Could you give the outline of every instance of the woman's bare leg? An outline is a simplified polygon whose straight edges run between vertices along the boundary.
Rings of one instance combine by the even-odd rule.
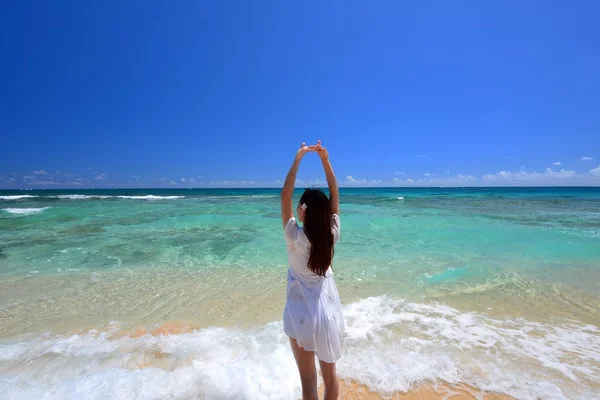
[[[336,370],[336,363],[328,363],[323,361],[319,361],[320,365],[321,372],[324,383],[325,388],[324,395],[325,400],[338,400],[339,386]]]
[[[298,345],[295,339],[290,338],[291,345],[300,374],[302,386],[302,400],[318,400],[317,385],[317,376],[314,356],[315,358],[314,352],[307,351]]]

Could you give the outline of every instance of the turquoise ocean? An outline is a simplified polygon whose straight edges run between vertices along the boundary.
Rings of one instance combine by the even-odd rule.
[[[286,261],[278,189],[161,189],[153,190],[68,190],[0,191],[0,397],[8,399],[299,399],[300,382],[281,320],[285,297]],[[344,306],[346,325],[343,356],[337,365],[340,377],[362,384],[383,395],[435,382],[462,383],[521,399],[600,399],[600,188],[345,188],[341,190],[341,238],[332,267]]]

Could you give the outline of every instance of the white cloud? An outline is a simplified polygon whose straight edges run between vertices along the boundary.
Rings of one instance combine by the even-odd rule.
[[[551,164],[554,166],[559,166],[562,164],[560,163],[562,162],[558,161]]]
[[[423,158],[427,157],[427,154],[418,154],[417,153],[416,158]]]
[[[55,175],[62,176],[71,177],[72,175],[73,174],[57,171],[55,171]]]
[[[427,187],[452,187],[473,186],[477,186],[478,179],[474,175],[459,174],[455,176],[437,177],[431,174],[430,174],[424,178],[414,179],[410,178],[404,179],[395,178],[389,183],[393,186]],[[384,186],[388,184],[384,182]]]
[[[396,186],[419,187],[455,187],[472,186],[476,187],[485,186],[584,186],[588,185],[593,186],[600,185],[600,165],[584,173],[564,169],[556,170],[548,168],[540,172],[530,172],[523,169],[518,171],[505,170],[480,176],[476,176],[469,174],[446,175],[438,177],[433,174],[426,175],[422,178],[404,178],[396,176],[390,181],[372,181],[355,179],[351,182],[345,181],[345,186]]]
[[[54,185],[58,183],[54,181],[49,180],[51,181],[36,181],[28,182],[25,184],[32,185]]]
[[[381,180],[375,179],[377,180],[368,180],[364,178],[360,179],[356,179],[351,176],[347,176],[346,179],[345,183],[350,186],[384,186],[385,182]]]
[[[507,171],[501,171],[495,174],[487,174],[482,177],[482,180],[487,183],[502,183],[512,185],[520,185],[524,186],[531,185],[574,184],[574,178],[578,178],[578,175],[575,171],[562,169],[560,171],[556,171],[550,168],[546,168],[543,172],[529,172],[522,170],[517,172]]]
[[[600,185],[600,164],[584,172],[550,167],[539,171],[529,171],[524,169],[506,170],[474,176],[470,174],[457,174],[450,171],[422,172],[422,175],[399,172],[385,180],[364,178],[347,175],[344,179],[340,179],[340,185],[350,187],[379,187],[394,186],[417,187],[508,186],[592,186]],[[92,178],[64,178],[65,181],[53,179],[38,180],[42,175],[30,175],[23,177],[7,178],[3,181],[5,186],[10,186],[20,185],[32,187],[57,186],[62,185],[74,187],[91,186],[103,186],[108,177],[104,172]],[[283,184],[283,180],[274,180],[267,182],[262,182],[251,180],[235,180],[209,181],[203,182],[194,178],[181,178],[177,180],[165,180],[162,185],[196,187],[201,186],[212,187],[279,187]],[[305,179],[295,181],[296,187],[327,186],[326,180],[318,179]],[[148,178],[142,178],[141,182],[132,181],[128,183],[118,184],[124,187],[133,185],[144,184]],[[54,175],[48,174],[43,179]]]
[[[214,186],[237,186],[235,185],[244,186],[251,186],[255,185],[255,181],[253,180],[245,181],[247,180],[224,180],[222,181],[211,181],[210,184]]]
[[[593,160],[593,158],[588,156],[585,156],[581,157],[581,160],[584,161],[589,161]]]
[[[35,170],[31,172],[34,174],[41,175],[45,175],[48,173],[44,170]]]
[[[297,179],[295,183],[295,187],[303,187],[318,186],[322,186],[326,185],[326,181],[318,179],[314,178],[316,179],[311,179],[307,180]]]
[[[495,180],[499,179],[518,180],[539,179],[541,177],[548,177],[567,178],[572,177],[576,175],[575,171],[561,169],[560,171],[555,171],[550,168],[546,168],[543,173],[535,172],[529,172],[522,170],[518,172],[505,171],[501,171],[496,174],[490,174],[484,175],[483,180]]]

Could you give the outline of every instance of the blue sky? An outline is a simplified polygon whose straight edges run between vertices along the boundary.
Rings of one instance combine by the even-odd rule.
[[[600,184],[600,24],[600,3],[593,1],[557,2],[540,1],[306,2],[74,2],[15,2],[5,3],[0,19],[0,188],[82,187],[136,187],[281,186],[299,142],[321,139],[329,150],[336,174],[343,185],[377,186],[550,185]],[[323,175],[316,157],[310,154],[301,167],[298,184],[322,183]]]

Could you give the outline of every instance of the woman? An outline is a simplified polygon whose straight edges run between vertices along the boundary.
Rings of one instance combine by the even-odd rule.
[[[334,255],[334,245],[340,239],[339,194],[337,183],[329,159],[327,151],[318,140],[318,145],[310,146],[302,144],[286,178],[281,195],[282,217],[289,262],[286,305],[284,311],[284,331],[289,336],[291,345],[301,377],[303,399],[318,399],[317,390],[317,378],[314,357],[318,357],[325,387],[325,400],[337,399],[339,390],[335,362],[341,357],[341,339],[344,329],[344,323],[339,296],[330,266]],[[322,191],[315,189],[306,189],[296,208],[297,217],[304,227],[299,227],[293,212],[292,196],[298,168],[302,158],[307,152],[318,152],[329,184],[330,199]]]

